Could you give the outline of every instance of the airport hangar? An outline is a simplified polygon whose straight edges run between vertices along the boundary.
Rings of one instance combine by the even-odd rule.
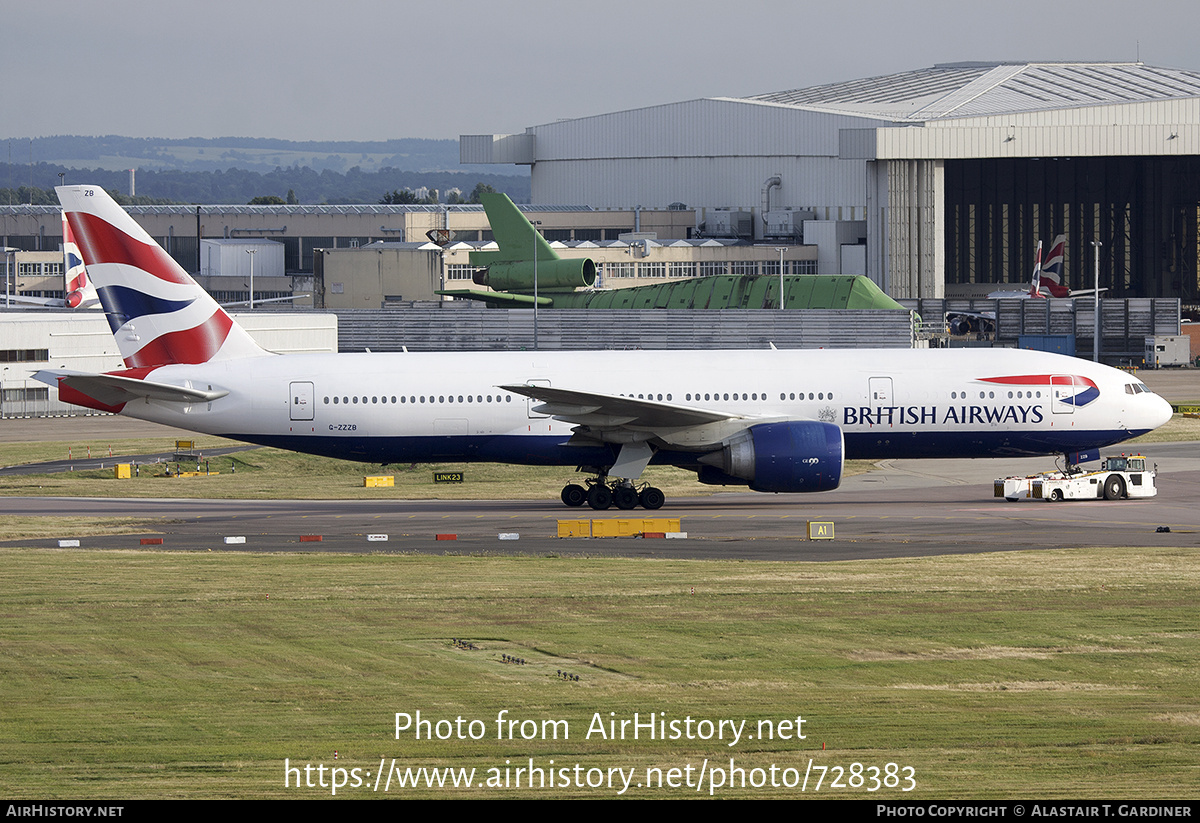
[[[885,76],[739,98],[708,98],[566,120],[527,128],[523,134],[462,135],[459,150],[463,162],[531,165],[533,201],[541,203],[586,203],[596,208],[659,208],[677,203],[695,211],[702,230],[751,214],[756,239],[796,236],[818,246],[818,259],[835,259],[846,237],[865,236],[865,273],[895,299],[981,296],[1000,284],[1029,282],[1037,241],[1067,234],[1066,270],[1071,287],[1091,287],[1094,239],[1102,243],[1099,278],[1109,297],[1174,297],[1189,305],[1200,300],[1200,72],[1112,62],[969,62],[946,64]]]

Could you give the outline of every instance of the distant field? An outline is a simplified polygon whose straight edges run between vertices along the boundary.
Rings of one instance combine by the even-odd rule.
[[[1134,444],[1143,443],[1189,441],[1200,440],[1200,419],[1194,418],[1186,418],[1176,413],[1167,424],[1148,434],[1127,442]]]
[[[330,768],[359,769],[360,787],[343,786],[337,796],[371,797],[378,766],[474,768],[476,782],[498,769],[500,788],[390,788],[400,797],[614,797],[620,788],[578,788],[570,781],[634,769],[627,797],[709,796],[710,786],[637,787],[676,768],[679,783],[719,768],[726,785],[710,789],[717,797],[797,797],[800,788],[771,788],[770,778],[796,783],[809,773],[806,796],[866,798],[1196,798],[1200,727],[1195,676],[1200,653],[1194,606],[1200,596],[1200,550],[1105,549],[812,564],[447,556],[191,554],[2,549],[1,634],[0,784],[10,799],[329,797]],[[634,712],[679,723],[679,739],[603,739],[594,724],[633,719]],[[515,770],[569,770],[555,788],[511,788]],[[722,721],[746,722],[740,741],[697,738]],[[395,730],[397,712],[428,721],[424,740]],[[324,767],[325,788],[294,788],[306,765]],[[496,719],[505,711],[516,739],[497,740]],[[759,721],[768,721],[788,739],[759,739]],[[731,764],[750,780],[766,786],[729,786]],[[837,787],[833,771],[814,789],[822,767],[845,769]],[[285,789],[284,759],[299,770]]]
[[[45,496],[288,499],[556,499],[566,481],[581,482],[586,475],[574,472],[572,467],[532,467],[495,464],[405,464],[386,467],[299,454],[278,449],[262,448],[209,460],[208,469],[219,474],[202,477],[166,477],[167,464],[141,466],[139,478],[116,480],[111,469],[0,477],[0,494]],[[662,489],[668,497],[707,495],[727,488],[701,485],[693,473],[669,467],[650,467],[641,479]],[[32,444],[0,444],[0,463],[5,466],[66,459],[68,443],[36,443]],[[69,444],[75,457],[84,457],[90,444],[93,456],[107,455],[110,445],[114,455],[172,451],[174,439]],[[364,475],[393,475],[395,486],[391,488],[364,488]],[[433,483],[433,473],[463,470],[466,481],[460,484]],[[236,444],[217,438],[200,438],[194,442],[203,451]],[[868,471],[873,464],[867,461],[849,461],[846,475]],[[179,464],[184,471],[195,471],[196,463]]]

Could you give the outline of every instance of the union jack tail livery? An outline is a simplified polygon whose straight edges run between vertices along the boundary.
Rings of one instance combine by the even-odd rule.
[[[1043,297],[1040,290],[1042,279],[1042,266],[1041,262],[1042,250],[1042,242],[1039,241],[1037,247],[1030,291],[1029,296],[1034,298]]]
[[[229,316],[102,188],[91,186],[65,186],[57,189],[71,235],[81,251],[87,274],[94,283],[126,366],[132,370],[176,364],[195,364],[267,354]]]
[[[86,267],[64,211],[62,215],[65,284],[65,306],[72,308],[89,308],[99,304],[99,299],[94,287],[88,279]]]
[[[1068,297],[1072,294],[1068,288],[1063,285],[1063,267],[1065,240],[1065,235],[1060,234],[1055,239],[1052,245],[1040,272],[1040,288],[1056,298]]]

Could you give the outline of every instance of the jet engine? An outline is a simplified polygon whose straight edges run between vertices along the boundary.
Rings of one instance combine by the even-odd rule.
[[[581,286],[592,286],[596,278],[596,265],[590,258],[552,259],[539,260],[536,266],[538,293],[570,292]],[[474,275],[473,280],[477,285],[488,286],[497,291],[524,293],[532,293],[534,289],[534,263],[530,260],[518,261],[499,261],[491,263],[485,270]]]
[[[815,421],[789,421],[754,425],[723,442],[722,448],[698,459],[704,465],[699,474],[700,481],[712,484],[746,484],[753,490],[763,492],[811,492],[833,490],[839,485],[844,462],[844,445],[841,429],[834,424]]]

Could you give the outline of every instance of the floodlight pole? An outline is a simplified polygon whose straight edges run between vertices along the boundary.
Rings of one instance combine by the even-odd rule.
[[[252,311],[254,307],[254,256],[257,250],[258,249],[247,249],[246,252],[250,257],[249,284],[249,307]]]
[[[534,228],[533,239],[533,274],[534,296],[533,314],[534,322],[534,338],[533,343],[534,350],[538,350],[539,346],[538,329],[538,275],[537,271],[538,251],[538,228],[542,223],[542,221],[532,220],[530,222]]]
[[[780,256],[780,266],[779,279],[780,285],[779,308],[781,310],[785,308],[784,295],[784,254],[787,248],[783,247],[775,247],[775,250],[779,252]]]
[[[13,264],[13,257],[14,253],[20,251],[17,247],[3,247],[6,261],[5,274],[5,308],[11,307],[10,283]]]
[[[1100,335],[1101,331],[1099,279],[1100,265],[1100,256],[1102,244],[1100,241],[1092,241],[1095,250],[1094,273],[1094,330],[1093,353],[1093,362],[1100,363]]]

